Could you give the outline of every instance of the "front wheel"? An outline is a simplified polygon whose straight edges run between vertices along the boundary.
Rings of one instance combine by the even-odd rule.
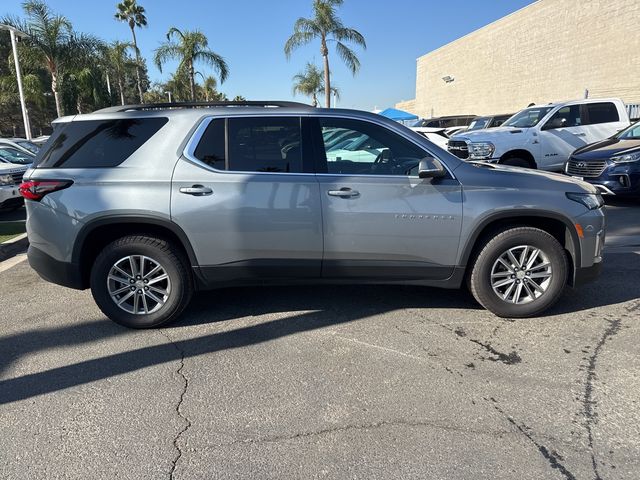
[[[91,289],[94,299],[104,314],[116,323],[131,328],[153,328],[176,319],[188,304],[193,292],[192,280],[188,272],[188,262],[177,248],[165,240],[144,236],[127,236],[108,244],[95,260],[90,279]]]
[[[540,229],[529,227],[518,227],[503,231],[485,244],[473,266],[470,279],[471,290],[477,301],[487,309],[500,317],[523,318],[537,315],[551,306],[560,298],[567,281],[568,261],[564,248],[552,235]]]

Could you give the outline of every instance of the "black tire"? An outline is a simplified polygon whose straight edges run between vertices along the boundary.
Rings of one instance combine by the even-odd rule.
[[[550,234],[542,230],[531,227],[514,227],[500,232],[493,238],[486,243],[475,260],[472,269],[469,282],[472,294],[480,304],[497,316],[511,318],[523,318],[535,316],[552,306],[560,297],[567,283],[568,267],[568,260],[566,252],[560,243]],[[539,249],[549,261],[552,274],[544,292],[534,299],[525,292],[528,302],[518,304],[505,300],[497,294],[492,285],[492,270],[497,263],[499,258],[510,249],[525,245]],[[517,281],[524,283],[531,285],[530,278]],[[525,288],[522,284],[521,291]]]
[[[510,157],[512,158],[508,158],[500,163],[504,165],[513,166],[527,168],[532,168],[531,163],[525,159],[517,157]]]
[[[157,327],[172,321],[178,317],[189,303],[194,291],[192,278],[189,272],[189,263],[180,250],[166,240],[144,236],[128,236],[119,239],[107,245],[97,257],[91,271],[90,282],[92,294],[97,305],[104,314],[113,321],[126,327],[140,329]],[[167,283],[170,287],[164,304],[159,307],[157,311],[137,314],[131,313],[118,306],[111,296],[107,280],[109,273],[115,264],[120,260],[131,255],[137,256],[142,255],[151,259],[161,266],[168,278]],[[122,295],[129,293],[125,291]]]

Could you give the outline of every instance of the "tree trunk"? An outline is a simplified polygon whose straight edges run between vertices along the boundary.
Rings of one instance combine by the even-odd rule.
[[[135,26],[130,24],[136,56],[136,73],[137,85],[139,96],[140,103],[143,104],[144,102],[143,94],[141,85],[140,66],[140,59],[135,31]]]
[[[323,57],[324,67],[325,98],[325,102],[326,108],[330,108],[331,104],[331,97],[330,74],[328,54],[328,49],[325,36],[323,34],[321,45],[321,53]]]
[[[317,107],[318,105],[318,101],[316,93],[314,92],[312,96],[312,105],[313,107]]]
[[[55,101],[57,114],[58,117],[62,117],[63,113],[61,101],[60,96],[58,90],[58,77],[57,72],[51,71],[52,81],[51,86]]]
[[[122,80],[119,76],[118,81],[118,85],[120,93],[121,103],[121,105],[125,106],[124,88],[122,82]]]
[[[195,92],[195,74],[194,70],[193,61],[191,61],[189,65],[189,79],[190,81],[191,99],[194,103],[196,99]]]

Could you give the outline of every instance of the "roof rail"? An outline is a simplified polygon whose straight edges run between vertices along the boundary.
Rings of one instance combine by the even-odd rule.
[[[219,107],[233,106],[234,107],[273,107],[306,108],[315,108],[310,105],[298,102],[286,101],[220,101],[214,102],[191,101],[187,102],[156,103],[142,104],[138,104],[115,106],[105,108],[98,110],[92,113],[113,113],[131,111],[154,110],[181,108],[196,108]]]

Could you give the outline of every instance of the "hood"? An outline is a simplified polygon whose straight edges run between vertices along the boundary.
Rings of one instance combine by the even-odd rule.
[[[527,132],[528,128],[504,127],[494,127],[496,128],[474,130],[466,132],[461,132],[453,136],[452,138],[458,140],[468,139],[473,142],[478,141],[490,140],[498,136],[512,136],[516,138]]]
[[[0,162],[0,175],[24,172],[28,169],[28,165],[22,165],[10,163],[4,163]]]
[[[501,186],[526,190],[552,190],[570,192],[598,193],[597,189],[591,184],[560,173],[555,173],[539,170],[528,169],[517,167],[479,162],[468,162],[467,165],[479,171],[491,171],[496,174],[493,178],[483,179],[482,183],[488,186]],[[455,175],[460,175],[457,169]],[[473,182],[478,184],[477,178]]]
[[[579,148],[572,155],[572,157],[582,160],[598,159],[600,160],[609,158],[613,156],[640,151],[640,139],[626,139],[611,138]]]

